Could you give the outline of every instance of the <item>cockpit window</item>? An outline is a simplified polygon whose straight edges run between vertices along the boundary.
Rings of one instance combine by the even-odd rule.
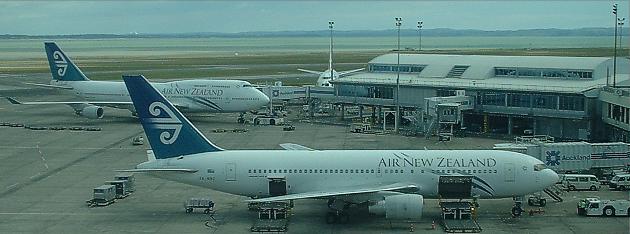
[[[545,165],[543,164],[538,164],[534,165],[534,170],[536,171],[540,171],[546,169]]]
[[[243,84],[242,88],[243,87],[254,87],[250,84]]]

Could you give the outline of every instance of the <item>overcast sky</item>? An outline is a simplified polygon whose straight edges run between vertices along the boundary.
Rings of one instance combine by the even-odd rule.
[[[25,34],[36,35],[59,34],[120,33],[138,32],[143,33],[218,32],[319,30],[327,30],[329,20],[335,20],[335,30],[351,30],[390,29],[394,28],[394,17],[403,17],[403,28],[416,28],[417,21],[424,20],[424,28],[480,29],[488,30],[552,28],[613,27],[614,18],[611,13],[613,1],[602,0],[598,1],[404,1],[397,2],[390,1],[258,1],[132,1],[0,1],[0,34]],[[628,1],[618,1],[620,17],[628,17]]]

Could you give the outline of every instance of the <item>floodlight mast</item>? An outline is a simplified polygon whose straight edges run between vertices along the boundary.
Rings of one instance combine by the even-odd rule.
[[[334,21],[329,21],[328,24],[329,24],[330,38],[330,42],[329,61],[330,79],[331,82],[333,79],[333,66],[332,62],[333,56],[333,31]]]
[[[422,43],[421,44],[422,40],[422,36],[421,32],[423,25],[423,21],[419,21],[417,22],[418,26],[417,24],[418,32],[419,44],[418,51],[421,51],[422,49],[422,45],[421,47]]]
[[[395,18],[396,23],[395,24],[397,28],[397,57],[396,78],[396,109],[395,122],[394,120],[395,126],[395,132],[398,133],[400,114],[400,103],[399,99],[400,87],[400,28],[402,24],[402,18],[398,17]]]

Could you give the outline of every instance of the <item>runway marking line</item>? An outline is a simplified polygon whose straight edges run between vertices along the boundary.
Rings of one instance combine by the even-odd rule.
[[[71,148],[61,147],[41,147],[38,148],[48,149],[61,149],[80,150],[97,150],[106,149],[106,148],[90,147]],[[39,149],[37,148],[39,147],[32,146],[0,146],[0,148],[17,149]],[[138,148],[107,148],[109,150],[112,149],[123,150],[127,150],[136,149]]]

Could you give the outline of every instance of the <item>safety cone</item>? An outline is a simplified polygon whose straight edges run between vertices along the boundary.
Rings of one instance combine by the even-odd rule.
[[[433,231],[434,229],[435,231],[436,225],[435,227],[435,222],[433,219],[431,227]]]

